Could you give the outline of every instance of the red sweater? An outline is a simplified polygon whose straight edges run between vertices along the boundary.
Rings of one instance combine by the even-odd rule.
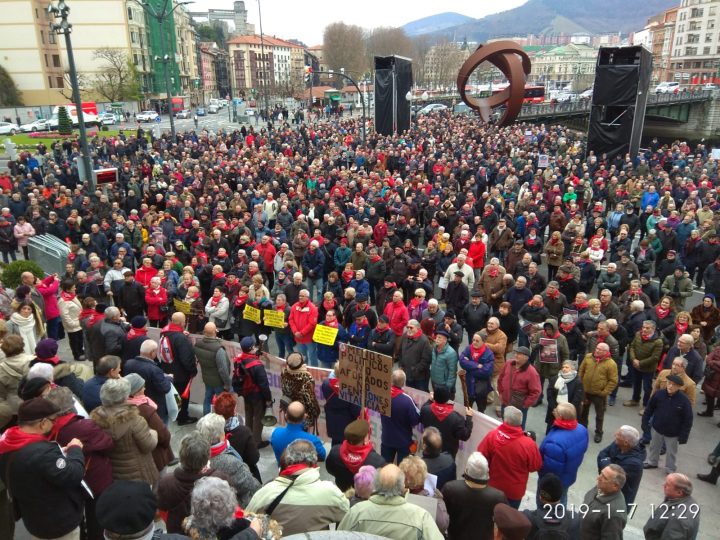
[[[396,336],[401,336],[409,320],[409,313],[407,308],[402,301],[398,302],[390,301],[385,307],[383,313],[389,320],[389,325],[391,329]]]

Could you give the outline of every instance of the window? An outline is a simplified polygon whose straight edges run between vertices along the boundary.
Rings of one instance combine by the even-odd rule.
[[[710,47],[704,47],[703,50],[703,54],[705,55],[709,55],[710,53]]]
[[[40,31],[41,43],[44,45],[46,43],[45,38],[45,34],[43,30]]]
[[[713,38],[712,34],[709,33],[705,35],[705,42],[708,43],[712,42]]]
[[[704,12],[703,8],[692,8],[690,15],[690,18],[699,18],[703,16],[703,12]]]
[[[715,27],[715,20],[708,20],[707,25],[707,29],[714,29]]]
[[[128,20],[133,20],[133,11],[132,9],[128,7],[127,12]]]
[[[53,63],[53,67],[59,68],[62,67],[60,61],[60,56],[57,54],[53,54],[52,57]]]
[[[137,44],[138,38],[137,33],[133,31],[132,33],[131,31],[131,43],[135,44],[136,42]]]
[[[682,36],[678,36],[676,39],[675,45],[682,45]]]
[[[36,19],[39,19],[39,12],[38,8],[35,8],[35,15]]]
[[[688,56],[692,56],[697,54],[697,47],[686,47],[685,50],[685,55]]]
[[[687,37],[687,43],[698,43],[699,41],[699,34],[688,34]]]
[[[700,30],[701,28],[701,22],[699,21],[691,21],[689,24],[688,29],[691,31]]]
[[[45,66],[48,67],[49,67],[49,63],[48,56],[47,54],[44,54]]]
[[[64,88],[64,82],[63,77],[56,77],[56,80],[57,88]]]
[[[49,44],[56,44],[56,36],[53,32],[49,32],[48,36],[48,40]]]
[[[711,16],[715,16],[716,14],[716,7],[714,6],[712,6],[708,8],[708,15]]]

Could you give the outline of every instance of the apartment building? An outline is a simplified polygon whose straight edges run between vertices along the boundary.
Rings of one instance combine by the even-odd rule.
[[[720,68],[720,0],[682,0],[677,12],[677,19],[674,30],[674,38],[668,78],[678,82],[682,85],[696,85],[711,82],[718,82],[718,72]]]

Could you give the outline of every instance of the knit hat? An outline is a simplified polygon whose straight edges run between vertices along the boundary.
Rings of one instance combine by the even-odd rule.
[[[49,417],[59,412],[57,406],[45,398],[37,397],[24,402],[19,406],[18,413],[18,421],[20,424],[40,420]]]
[[[679,375],[672,374],[667,377],[667,381],[672,382],[677,385],[681,387],[685,386],[684,385],[684,382],[681,377],[677,376]]]
[[[367,302],[368,300],[368,295],[364,294],[357,295],[356,302],[360,303],[361,302]]]
[[[38,358],[42,359],[46,359],[54,357],[57,353],[58,349],[58,342],[51,338],[47,338],[42,340],[38,343],[35,348],[35,354]]]
[[[435,331],[435,336],[440,335],[444,336],[449,339],[449,334],[446,330],[442,329]]]
[[[453,310],[449,309],[445,311],[444,317],[446,318],[455,319],[455,314]]]
[[[506,540],[524,540],[530,532],[532,527],[530,522],[526,515],[504,503],[500,503],[495,506],[493,512],[493,518],[498,529],[502,533],[502,537]]]
[[[97,303],[95,307],[95,309],[96,313],[103,314],[107,308],[108,307],[107,304],[103,303]]]
[[[39,377],[34,377],[36,378],[27,379],[24,384],[21,384],[18,389],[18,394],[21,399],[25,401],[40,397],[47,388],[51,384],[49,380]]]
[[[369,432],[369,425],[367,421],[363,419],[357,419],[346,426],[344,433],[344,437],[350,445],[358,445],[363,444]]]
[[[515,350],[516,355],[519,354],[526,355],[524,356],[530,357],[531,353],[531,352],[527,347],[521,346],[522,347],[517,347]]]
[[[108,532],[118,535],[133,535],[143,532],[149,528],[153,522],[157,508],[157,500],[150,486],[144,482],[121,480],[115,480],[109,487],[105,489],[97,501],[96,508],[96,516],[99,524]]]
[[[378,319],[378,322],[382,322],[387,324],[389,323],[389,319],[386,315],[382,314],[384,315],[380,315]]]
[[[254,336],[246,336],[240,341],[240,345],[243,352],[250,352],[255,345],[256,343]]]
[[[538,493],[545,501],[551,503],[560,501],[563,491],[562,482],[558,476],[553,473],[549,473],[540,477],[538,484]]]
[[[134,395],[146,385],[145,381],[143,377],[136,373],[129,373],[122,378],[126,379],[130,384],[130,395]]]
[[[145,317],[141,315],[137,315],[132,318],[130,322],[132,327],[137,329],[141,329],[145,327],[148,321],[149,320]]]

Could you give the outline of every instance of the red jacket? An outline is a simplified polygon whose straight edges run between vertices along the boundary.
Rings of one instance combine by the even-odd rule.
[[[277,252],[275,247],[269,242],[266,244],[258,244],[256,248],[260,255],[264,263],[264,269],[265,273],[271,273],[274,269],[274,259]]]
[[[468,250],[467,258],[472,259],[472,264],[473,268],[477,268],[482,269],[484,266],[484,262],[486,251],[486,247],[484,242],[480,241],[472,241]]]
[[[527,408],[535,404],[542,391],[539,374],[535,368],[531,365],[526,363],[521,370],[516,370],[516,361],[514,360],[506,363],[499,376],[497,384],[502,403],[507,406],[511,404],[512,391],[518,392],[525,396],[522,408]]]
[[[390,301],[385,307],[383,313],[389,320],[389,325],[391,329],[396,336],[401,336],[409,320],[409,313],[407,308],[402,301],[398,302]]]
[[[160,306],[167,305],[168,301],[167,292],[162,286],[156,290],[149,288],[146,289],[145,298],[147,306],[148,319],[151,321],[158,321],[163,319],[166,317],[160,311]]]
[[[488,460],[490,477],[489,485],[504,492],[508,499],[519,500],[524,496],[530,472],[538,471],[542,465],[542,458],[536,443],[528,436],[524,434],[521,426],[511,426],[504,423],[500,426],[489,432],[479,444],[477,450],[483,454]]]
[[[158,274],[158,270],[152,266],[148,268],[142,266],[135,271],[135,280],[146,288],[148,288],[150,284],[150,280]]]
[[[45,320],[51,320],[60,316],[60,313],[57,301],[57,293],[60,281],[56,279],[54,275],[49,275],[36,285],[37,291],[42,295],[45,305]]]
[[[288,321],[292,333],[299,332],[303,335],[299,338],[294,336],[296,343],[305,344],[312,342],[312,338],[318,318],[318,311],[316,306],[312,303],[308,301],[304,306],[297,302],[291,307],[290,314]]]

